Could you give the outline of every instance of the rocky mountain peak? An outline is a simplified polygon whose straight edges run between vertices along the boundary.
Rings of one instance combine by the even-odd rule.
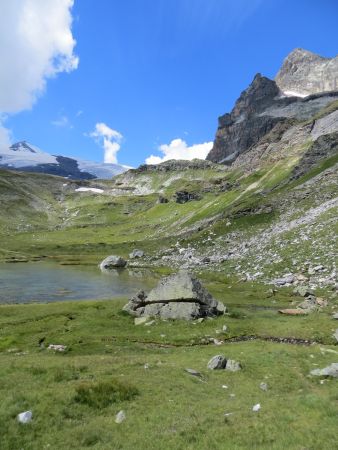
[[[290,96],[295,96],[304,97],[312,94],[330,91],[334,91],[338,90],[338,55],[334,58],[326,58],[301,48],[295,48],[284,60],[281,68],[277,74],[275,80],[277,84],[284,94]]]

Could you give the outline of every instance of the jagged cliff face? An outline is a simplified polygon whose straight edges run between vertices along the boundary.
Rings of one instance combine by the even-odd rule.
[[[337,74],[337,67],[338,59],[329,60],[305,51],[295,50],[286,60],[275,81],[257,74],[251,84],[240,96],[231,112],[220,117],[213,148],[207,156],[207,160],[230,165],[241,155],[254,150],[262,143],[268,134],[278,140],[292,127],[311,118],[330,103],[338,99]],[[325,126],[332,132],[338,129],[337,119],[332,116],[330,124],[325,124],[318,136],[324,133]],[[299,95],[290,95],[291,91],[296,89]],[[307,88],[311,95],[302,96]],[[317,92],[324,89],[329,92]]]
[[[338,90],[338,56],[334,58],[325,58],[303,49],[297,48],[288,55],[284,61],[282,66],[277,75],[275,80],[280,89],[287,95],[304,97],[312,94],[330,91],[334,91]]]

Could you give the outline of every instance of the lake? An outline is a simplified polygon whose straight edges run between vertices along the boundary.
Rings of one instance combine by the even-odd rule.
[[[6,264],[0,262],[0,303],[5,304],[39,302],[49,302],[73,300],[100,299],[111,299],[119,297],[130,297],[141,289],[149,290],[157,284],[158,277],[149,270],[141,269],[123,269],[115,270],[103,274],[98,267],[86,266],[63,266],[56,263],[42,261],[44,262]]]

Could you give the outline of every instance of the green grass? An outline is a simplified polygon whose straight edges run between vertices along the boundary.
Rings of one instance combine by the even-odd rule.
[[[268,296],[266,286],[255,284],[235,284],[235,280],[223,280],[216,274],[209,278],[207,285],[214,295],[228,304],[230,315],[200,323],[176,321],[157,322],[151,326],[135,326],[131,317],[120,311],[126,299],[110,301],[95,301],[7,306],[0,306],[0,397],[0,437],[2,450],[47,448],[102,449],[198,449],[302,449],[332,450],[336,444],[337,387],[335,379],[323,383],[308,377],[310,369],[326,366],[337,359],[331,352],[321,352],[321,348],[332,349],[330,308],[307,317],[283,317],[275,309],[296,300],[288,290],[281,290],[273,297]],[[259,340],[250,342],[228,343],[218,346],[205,344],[208,336],[224,339],[244,334],[260,336],[288,336],[321,340],[322,344],[308,346],[272,343]],[[207,361],[217,353],[239,361],[243,366],[242,372],[207,371]],[[25,426],[16,422],[16,414],[29,409],[33,412],[33,421]],[[67,344],[68,349],[64,354],[46,350],[49,343]],[[128,418],[120,425],[115,423],[115,415],[122,408]],[[201,380],[186,373],[185,368],[193,368],[202,374]],[[261,382],[268,383],[268,391],[264,392],[258,387]],[[261,402],[261,411],[253,413],[252,406]],[[216,334],[227,323],[228,333]],[[45,338],[45,349],[38,346],[41,338]]]

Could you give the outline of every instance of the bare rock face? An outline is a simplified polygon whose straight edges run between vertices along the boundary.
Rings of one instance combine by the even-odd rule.
[[[257,73],[250,85],[240,96],[231,112],[225,114],[218,119],[218,127],[213,146],[206,159],[213,162],[228,165],[232,164],[238,159],[245,159],[244,155],[264,152],[268,145],[272,143],[277,143],[286,137],[288,147],[291,141],[288,131],[294,127],[296,131],[298,123],[314,118],[316,114],[338,99],[338,57],[330,59],[321,57],[305,50],[295,49],[286,59],[275,80],[271,80]],[[307,128],[305,127],[298,131],[306,134],[306,139],[317,140],[320,136],[337,132],[337,111],[334,109]]]
[[[288,55],[285,60],[275,79],[278,86],[285,95],[305,97],[312,94],[338,90],[338,55],[334,58],[326,58],[301,48],[297,48]]]
[[[138,317],[160,317],[164,319],[181,319],[190,320],[207,316],[212,317],[226,313],[226,307],[220,302],[214,299],[195,277],[186,271],[181,271],[176,274],[163,278],[155,288],[147,296],[142,290],[124,306],[123,310],[128,312],[132,315]]]

